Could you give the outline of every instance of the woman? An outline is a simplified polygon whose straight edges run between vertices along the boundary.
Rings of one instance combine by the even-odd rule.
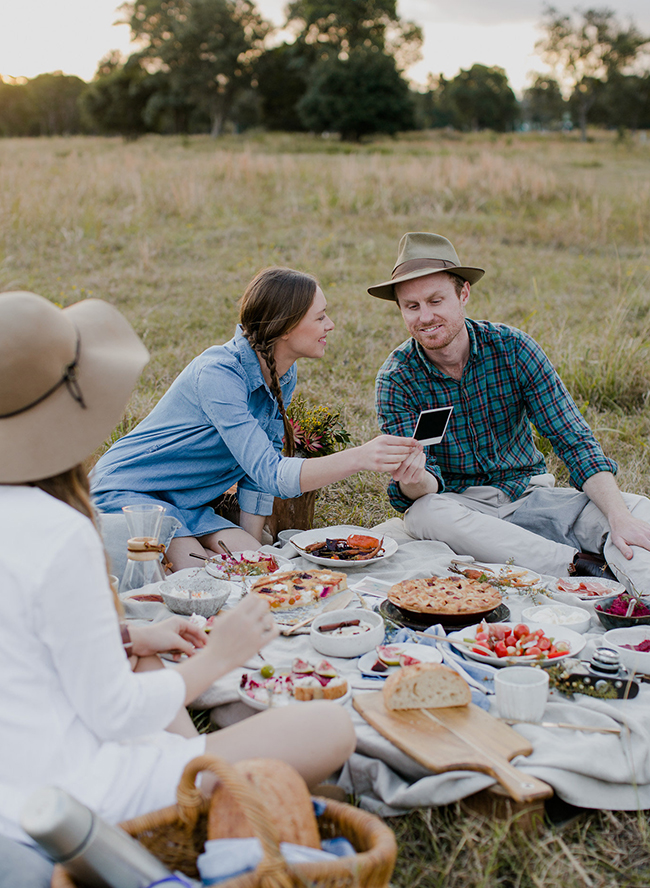
[[[21,808],[32,791],[46,783],[61,786],[112,823],[173,803],[176,785],[186,762],[205,751],[233,761],[258,755],[280,758],[294,765],[308,782],[317,782],[347,759],[355,742],[350,719],[339,704],[307,704],[269,711],[211,735],[188,738],[165,731],[183,707],[219,678],[254,654],[277,634],[265,601],[248,595],[238,607],[221,617],[193,655],[174,668],[132,673],[123,647],[101,542],[93,525],[87,482],[79,462],[102,442],[119,418],[148,354],[118,310],[98,300],[87,300],[62,310],[33,293],[0,293],[0,647],[0,737],[0,835],[26,841],[19,825]],[[158,638],[134,636],[135,652],[146,656],[167,645],[184,646],[193,636],[171,629]]]
[[[296,360],[301,357],[320,358],[325,352],[327,334],[335,327],[326,313],[326,300],[314,277],[286,268],[269,268],[259,273],[249,285],[241,301],[240,323],[234,338],[222,346],[212,346],[188,365],[149,415],[133,431],[116,442],[97,464],[92,474],[92,494],[100,511],[118,512],[125,505],[147,501],[160,503],[182,523],[167,552],[176,570],[193,565],[190,552],[210,556],[220,551],[218,541],[222,539],[231,550],[258,548],[265,517],[272,513],[273,497],[294,497],[367,469],[395,473],[405,460],[423,450],[417,441],[382,435],[363,445],[317,459],[295,459],[293,433],[286,411],[296,384]],[[241,528],[218,516],[209,505],[230,487],[237,482]],[[283,434],[288,457],[280,456]]]

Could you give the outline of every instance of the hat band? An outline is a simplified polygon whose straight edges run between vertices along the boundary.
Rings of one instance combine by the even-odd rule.
[[[32,402],[14,411],[0,415],[0,420],[13,417],[29,410],[41,403],[57,391],[62,385],[66,385],[73,399],[78,402],[83,409],[87,409],[77,379],[77,370],[80,351],[80,337],[77,331],[76,350],[74,360],[66,367],[62,377],[55,385],[42,395]]]
[[[442,269],[458,267],[457,264],[448,260],[430,259],[416,259],[409,260],[395,267],[392,274],[392,279],[414,271],[430,268],[438,270]]]

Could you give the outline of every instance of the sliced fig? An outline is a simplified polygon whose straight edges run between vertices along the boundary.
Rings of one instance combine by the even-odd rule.
[[[314,673],[314,668],[312,664],[297,657],[293,662],[291,671],[295,674],[306,675]]]
[[[376,648],[376,652],[379,659],[388,666],[398,666],[400,661],[401,649],[398,645],[381,645]]]
[[[318,676],[326,678],[333,678],[339,675],[337,671],[328,660],[323,659],[316,667],[316,672]]]

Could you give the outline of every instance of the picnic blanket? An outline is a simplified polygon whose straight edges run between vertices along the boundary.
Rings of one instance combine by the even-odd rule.
[[[570,700],[553,691],[543,718],[548,721],[623,728],[620,735],[588,733],[520,724],[513,728],[531,741],[533,754],[513,759],[514,766],[549,783],[563,800],[580,807],[617,810],[650,809],[650,685],[642,684],[637,699],[624,701],[605,701],[580,695]],[[488,775],[463,770],[433,775],[378,734],[351,706],[347,703],[357,733],[357,748],[337,779],[340,786],[357,797],[363,807],[385,816],[405,812],[415,807],[444,805],[473,794],[495,783]],[[454,554],[443,542],[414,540],[406,533],[401,519],[392,519],[373,530],[394,537],[400,545],[397,552],[388,560],[347,570],[350,587],[366,576],[390,582],[444,572]],[[253,710],[239,699],[238,688],[242,672],[259,668],[264,662],[257,657],[216,683],[196,701],[196,705],[212,709],[211,718],[220,728],[254,714]],[[473,700],[496,714],[489,677],[493,667],[465,660],[443,643],[439,644],[446,663],[463,672],[473,690]],[[263,659],[277,667],[289,666],[296,656],[313,660],[320,657],[311,646],[308,635],[277,638],[263,650]],[[354,693],[381,688],[381,679],[362,678],[354,660],[328,658],[347,679]],[[505,598],[513,621],[519,621],[523,609],[541,600],[515,591]],[[582,657],[588,657],[598,645],[603,632],[599,624],[591,627]],[[296,567],[307,567],[311,563],[296,557]],[[410,630],[402,630],[397,640],[408,640]],[[580,605],[593,612],[593,605],[582,601]],[[372,605],[372,599],[365,598],[366,607]]]

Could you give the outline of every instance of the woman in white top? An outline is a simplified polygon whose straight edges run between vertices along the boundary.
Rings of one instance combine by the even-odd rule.
[[[21,808],[33,789],[56,783],[113,823],[174,803],[176,785],[185,763],[204,751],[232,760],[258,756],[280,758],[297,767],[309,784],[318,782],[344,762],[354,748],[354,733],[347,712],[337,704],[319,702],[265,712],[216,733],[188,738],[166,731],[181,710],[211,684],[264,646],[278,633],[264,601],[248,595],[238,607],[218,619],[208,639],[183,630],[140,632],[134,638],[134,653],[147,656],[171,641],[176,648],[195,642],[195,653],[175,668],[132,673],[122,645],[118,618],[108,581],[104,549],[93,524],[86,475],[79,463],[104,439],[119,418],[148,354],[120,312],[100,300],[88,300],[62,310],[33,293],[0,293],[0,689],[0,834],[27,842],[19,826]]]

